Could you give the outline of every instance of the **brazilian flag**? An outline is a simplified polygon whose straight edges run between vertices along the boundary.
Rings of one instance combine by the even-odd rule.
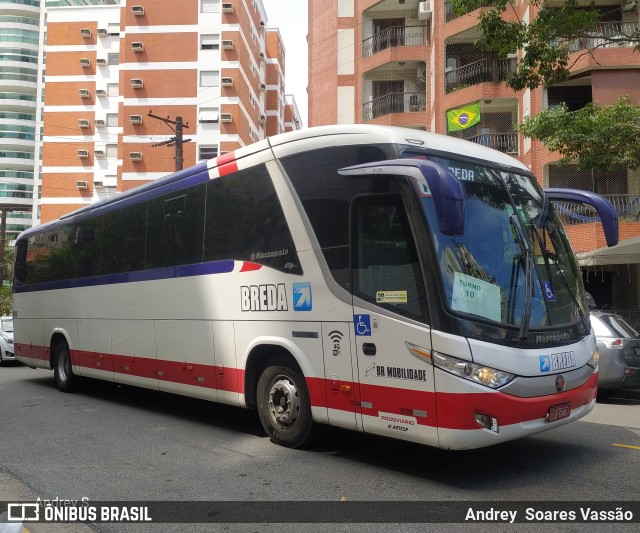
[[[449,132],[463,130],[468,128],[476,124],[480,121],[480,101],[447,111],[447,124]]]

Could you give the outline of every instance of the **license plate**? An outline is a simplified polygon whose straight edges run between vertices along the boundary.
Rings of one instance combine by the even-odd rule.
[[[549,408],[546,419],[549,423],[566,418],[570,415],[571,410],[571,406],[570,402],[567,402],[555,405],[554,405]]]

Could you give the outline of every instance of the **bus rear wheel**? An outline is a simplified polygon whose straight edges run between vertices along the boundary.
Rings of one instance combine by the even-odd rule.
[[[78,378],[73,373],[71,362],[71,357],[69,348],[66,342],[59,342],[56,346],[54,356],[53,368],[54,372],[54,382],[56,387],[63,392],[73,392],[77,387]]]
[[[313,426],[309,393],[302,373],[286,361],[277,361],[266,367],[262,373],[257,385],[257,401],[260,420],[271,441],[282,446],[293,448],[299,448],[307,442],[311,434]]]

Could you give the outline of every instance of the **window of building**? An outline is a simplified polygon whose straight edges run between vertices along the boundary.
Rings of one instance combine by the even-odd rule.
[[[106,114],[106,125],[109,127],[117,127],[118,125],[118,114],[116,113],[110,113]]]
[[[119,84],[115,83],[111,83],[107,84],[107,92],[108,96],[118,96],[119,94]]]
[[[108,64],[111,65],[119,65],[120,63],[119,58],[119,54],[117,53],[109,53],[108,56]]]
[[[216,107],[212,107],[210,108],[201,108],[199,114],[199,123],[218,123],[219,119],[219,109]]]
[[[220,12],[220,0],[201,0],[201,7],[200,12],[205,13]]]
[[[200,87],[213,87],[219,85],[220,78],[219,71],[204,71],[200,72]]]
[[[212,159],[218,156],[218,146],[199,146],[199,160],[207,160]]]
[[[118,145],[116,144],[107,144],[106,147],[106,157],[112,159],[117,159],[118,155]]]
[[[201,35],[200,40],[200,48],[203,50],[219,50],[219,34],[209,34],[207,35]]]

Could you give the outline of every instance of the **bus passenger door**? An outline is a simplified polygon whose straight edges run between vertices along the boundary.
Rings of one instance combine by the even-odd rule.
[[[437,431],[433,368],[430,362],[431,340],[427,317],[427,302],[423,276],[413,232],[401,193],[360,196],[353,200],[351,210],[351,253],[354,330],[359,388],[359,401],[363,431],[437,445]]]

